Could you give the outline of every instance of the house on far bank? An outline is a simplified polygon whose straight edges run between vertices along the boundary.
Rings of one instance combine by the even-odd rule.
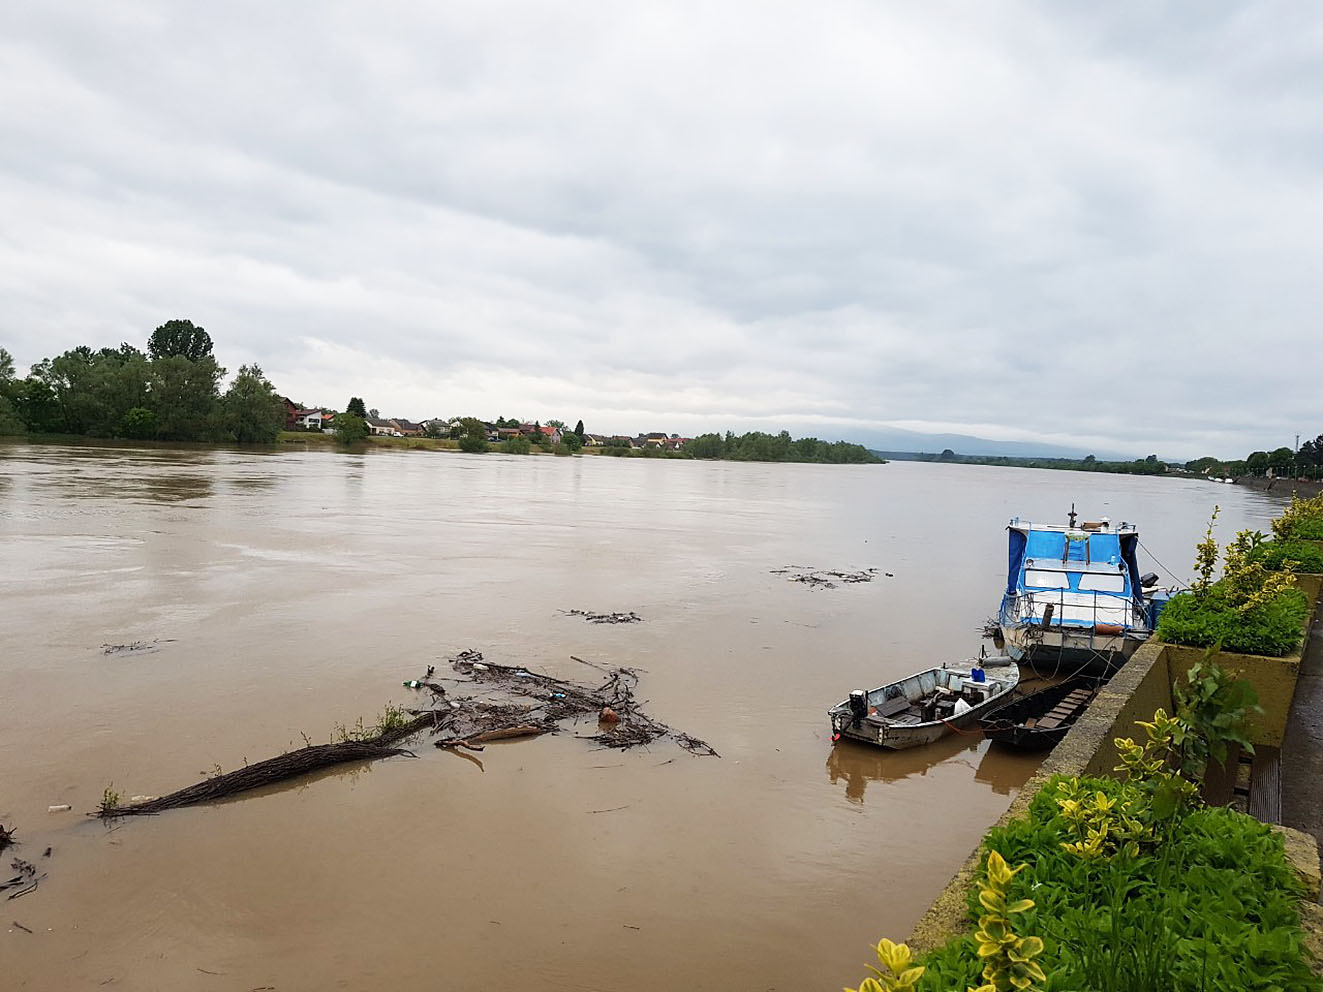
[[[389,422],[393,425],[394,429],[404,436],[420,436],[424,433],[424,429],[422,425],[402,418],[393,418]]]
[[[612,439],[608,436],[588,433],[584,435],[584,442],[586,447],[597,447],[604,446],[611,443]]]
[[[365,418],[369,430],[372,435],[393,436],[396,430],[391,421],[371,417]]]
[[[318,409],[300,409],[295,412],[294,426],[306,430],[323,430],[323,412]]]
[[[553,426],[541,426],[541,432],[543,436],[554,444],[559,444],[563,438],[559,429]]]
[[[302,410],[301,405],[295,403],[287,397],[282,396],[281,399],[283,405],[285,416],[285,430],[293,430],[295,426],[297,417]]]

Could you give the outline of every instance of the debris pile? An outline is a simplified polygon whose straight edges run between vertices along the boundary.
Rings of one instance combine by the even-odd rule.
[[[773,569],[770,574],[787,576],[789,581],[805,584],[813,588],[822,588],[829,589],[836,588],[837,583],[848,584],[871,582],[880,570],[872,567],[862,571],[852,571],[817,569],[800,566],[787,566],[779,569]]]
[[[0,823],[0,850],[3,850],[16,842],[13,840],[14,828],[7,829]]]
[[[692,754],[719,756],[708,743],[676,731],[644,714],[633,696],[639,674],[628,668],[606,669],[577,658],[572,659],[602,672],[606,678],[600,686],[588,687],[523,668],[487,662],[479,651],[465,650],[450,661],[455,677],[444,680],[482,688],[485,698],[454,695],[435,678],[435,666],[429,666],[424,677],[404,684],[431,693],[431,707],[404,710],[412,719],[391,720],[388,729],[377,728],[372,732],[323,745],[311,745],[214,777],[161,797],[129,804],[105,803],[94,815],[104,818],[132,815],[152,815],[162,811],[207,803],[301,776],[344,762],[378,759],[398,755],[417,756],[400,744],[425,731],[439,737],[436,747],[481,750],[486,742],[558,732],[563,721],[613,712],[617,722],[599,721],[597,733],[586,738],[605,747],[623,749],[647,744],[668,735]]]
[[[598,624],[621,624],[641,622],[643,618],[632,611],[624,613],[601,613],[573,609],[560,611],[569,616],[579,616],[591,623]]]
[[[47,877],[45,872],[38,874],[37,869],[32,863],[16,857],[11,863],[11,867],[17,874],[7,880],[0,881],[0,891],[11,889],[17,889],[6,897],[11,900],[27,894],[37,888],[39,882]]]
[[[125,644],[102,644],[102,655],[137,654],[143,654],[154,653],[160,649],[159,645],[173,642],[173,639],[155,639],[150,641],[135,641]]]

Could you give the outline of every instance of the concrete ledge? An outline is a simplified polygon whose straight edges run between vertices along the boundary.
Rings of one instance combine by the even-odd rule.
[[[1303,883],[1306,890],[1306,901],[1318,903],[1320,896],[1320,864],[1318,843],[1312,835],[1292,828],[1280,825],[1273,825],[1272,829],[1280,834],[1283,838],[1286,859]]]
[[[1236,678],[1243,678],[1251,684],[1258,696],[1263,712],[1252,716],[1248,722],[1247,735],[1255,746],[1280,747],[1284,738],[1287,721],[1302,661],[1302,651],[1278,658],[1222,651],[1213,657],[1213,662]],[[1205,649],[1180,645],[1165,644],[1172,685],[1184,678],[1189,669],[1204,658]],[[1171,711],[1170,701],[1166,708]]]

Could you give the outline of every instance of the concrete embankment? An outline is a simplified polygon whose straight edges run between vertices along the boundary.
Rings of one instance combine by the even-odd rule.
[[[1286,496],[1294,492],[1298,493],[1301,497],[1311,498],[1323,493],[1323,481],[1313,480],[1304,480],[1285,478],[1256,478],[1247,477],[1236,480],[1237,484],[1263,492]]]

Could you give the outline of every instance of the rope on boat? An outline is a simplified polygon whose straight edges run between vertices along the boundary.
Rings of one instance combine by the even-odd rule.
[[[950,729],[959,734],[973,736],[980,736],[984,733],[981,728],[974,731],[968,731],[960,728],[945,718],[937,718]]]

